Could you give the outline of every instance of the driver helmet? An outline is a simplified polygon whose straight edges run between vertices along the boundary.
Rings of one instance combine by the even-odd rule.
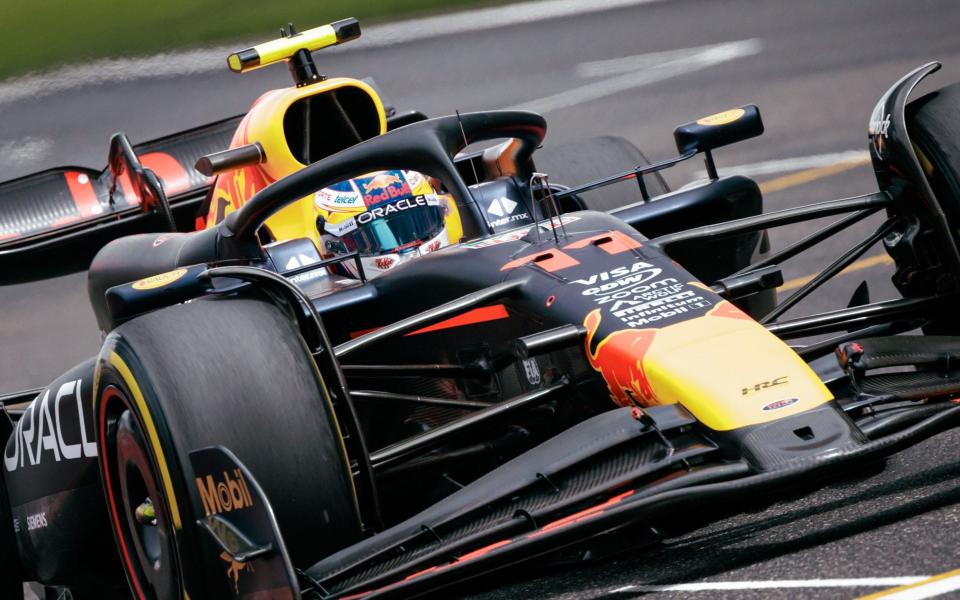
[[[315,193],[319,249],[323,258],[332,258],[358,252],[366,278],[374,278],[402,263],[460,241],[462,228],[455,202],[451,196],[438,193],[430,179],[421,173],[403,170],[391,170],[372,173],[335,184]],[[359,278],[356,260],[348,259],[333,265],[330,270],[342,275]]]

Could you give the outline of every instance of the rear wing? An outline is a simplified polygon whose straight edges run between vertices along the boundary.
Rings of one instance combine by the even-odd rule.
[[[75,263],[82,270],[96,251],[111,239],[132,233],[170,229],[160,216],[148,212],[152,204],[150,194],[144,194],[136,173],[118,166],[117,153],[126,143],[120,143],[122,134],[118,134],[111,145],[110,165],[100,170],[82,167],[63,167],[51,169],[0,184],[0,278],[9,279],[10,272],[40,269],[43,273],[31,273],[28,280],[46,274],[49,267],[67,267],[66,263]],[[228,148],[231,139],[241,119],[241,115],[132,146],[133,156],[142,166],[155,174],[171,208],[179,230],[194,230],[195,218],[213,180],[196,171],[194,165],[201,156]]]

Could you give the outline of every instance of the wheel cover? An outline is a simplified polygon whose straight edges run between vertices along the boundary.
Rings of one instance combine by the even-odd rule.
[[[112,523],[126,573],[134,593],[139,600],[177,598],[181,596],[181,585],[174,533],[162,488],[158,483],[156,471],[140,426],[131,409],[131,404],[123,390],[111,385],[106,388],[101,396],[99,440],[106,490]],[[147,498],[152,501],[155,517],[151,522],[136,514]]]

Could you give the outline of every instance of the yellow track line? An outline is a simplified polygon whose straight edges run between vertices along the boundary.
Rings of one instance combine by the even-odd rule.
[[[832,165],[804,170],[764,182],[759,185],[761,191],[764,195],[784,190],[847,171],[863,165],[869,163],[869,159],[864,159],[843,162]],[[880,255],[859,260],[853,263],[843,270],[840,274],[847,274],[880,265],[888,265],[893,264],[893,260],[887,255]],[[813,279],[816,275],[809,275],[788,280],[777,290],[783,292],[799,288]]]
[[[889,600],[914,600],[942,595],[960,589],[960,568],[924,580],[919,582],[886,590],[861,597],[860,600],[877,599],[885,598]],[[949,579],[957,579],[957,582],[945,582]]]
[[[804,170],[784,176],[773,179],[760,184],[760,189],[763,194],[767,194],[780,191],[853,169],[868,163],[869,159],[861,160],[847,161],[827,166]]]
[[[892,265],[894,260],[885,254],[871,257],[859,260],[851,264],[840,272],[839,275],[847,274],[881,265]],[[801,287],[813,279],[816,275],[809,275],[792,279],[785,281],[783,285],[777,289],[782,292],[789,291]]]

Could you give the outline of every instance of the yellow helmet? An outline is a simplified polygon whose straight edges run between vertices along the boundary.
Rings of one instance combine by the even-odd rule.
[[[428,177],[414,171],[391,170],[372,173],[338,183],[315,193],[319,249],[325,259],[357,252],[366,277],[373,278],[401,263],[458,242],[462,236],[462,226],[453,197],[437,192]],[[359,277],[356,263],[351,260],[337,264],[333,269],[344,276]]]

